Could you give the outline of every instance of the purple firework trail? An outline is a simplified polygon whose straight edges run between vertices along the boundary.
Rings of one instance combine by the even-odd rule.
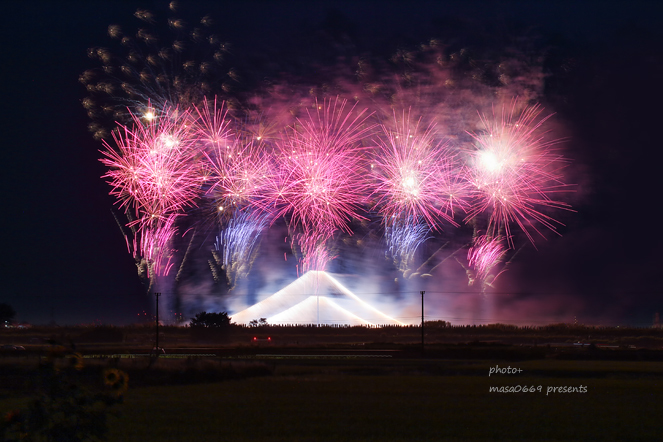
[[[269,226],[269,214],[258,211],[236,211],[233,216],[221,229],[215,240],[213,255],[217,265],[221,267],[224,271],[231,289],[235,286],[238,280],[247,276],[255,258],[261,232]],[[219,277],[216,273],[214,278],[218,281]]]
[[[430,228],[424,224],[406,219],[396,219],[385,225],[385,237],[387,248],[386,254],[393,260],[395,266],[403,273],[407,272],[414,261],[416,251],[427,239],[431,238],[430,232]]]

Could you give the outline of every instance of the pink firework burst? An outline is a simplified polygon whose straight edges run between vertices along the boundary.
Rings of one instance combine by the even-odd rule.
[[[176,230],[174,224],[176,217],[183,215],[186,208],[194,205],[200,189],[199,180],[195,172],[195,148],[190,134],[188,112],[180,113],[175,109],[155,118],[151,118],[144,122],[134,115],[134,125],[130,128],[122,125],[113,135],[117,151],[104,141],[107,151],[101,152],[106,156],[101,160],[110,170],[105,175],[113,188],[111,194],[116,196],[125,210],[132,213],[135,219],[127,225],[135,230],[134,247],[134,257],[141,256],[148,261],[150,273],[157,276],[167,274],[171,267],[169,261],[172,254],[168,244]]]
[[[474,239],[472,247],[469,249],[467,257],[470,268],[474,269],[474,278],[470,280],[470,285],[475,281],[480,281],[485,282],[490,275],[492,270],[503,258],[507,250],[504,246],[502,237],[489,238],[485,235],[481,235]],[[493,275],[493,280],[500,275]]]
[[[163,276],[168,274],[173,265],[172,259],[174,251],[170,245],[172,238],[178,229],[174,225],[177,215],[169,215],[158,219],[146,225],[142,225],[135,238],[134,251],[134,258],[137,259],[141,257],[146,260],[148,272],[147,278],[151,279],[155,276]]]
[[[216,100],[212,109],[206,103],[202,110],[196,109],[199,117],[196,126],[196,137],[203,153],[202,162],[203,183],[209,187],[205,195],[214,201],[215,210],[218,216],[225,218],[233,214],[236,210],[246,208],[252,205],[257,195],[263,195],[268,182],[272,179],[271,163],[267,157],[265,147],[260,140],[239,135],[231,129],[230,122],[222,106],[217,109]]]
[[[171,213],[180,212],[187,207],[193,206],[200,189],[199,182],[195,173],[195,164],[191,159],[195,152],[188,126],[184,122],[188,121],[187,113],[181,114],[174,110],[158,118],[144,122],[134,115],[134,127],[121,126],[113,135],[117,151],[104,141],[107,150],[102,152],[106,157],[101,160],[110,170],[104,175],[114,189],[110,192],[121,201],[121,207],[133,206],[135,216],[140,220],[166,216]]]
[[[380,134],[377,139],[377,147],[371,166],[377,184],[373,194],[377,199],[376,206],[387,223],[394,219],[426,220],[430,226],[436,227],[442,219],[452,224],[457,225],[453,218],[455,209],[465,206],[466,188],[459,176],[456,159],[446,144],[436,140],[433,126],[424,129],[420,128],[420,121],[412,121],[408,113],[403,112],[401,119],[394,115],[394,127],[382,125]]]
[[[193,126],[193,130],[196,141],[202,144],[205,150],[217,148],[234,142],[235,138],[231,129],[231,121],[224,103],[218,104],[216,96],[212,104],[205,98],[201,106],[194,106],[196,113],[196,117]]]
[[[298,245],[302,255],[300,261],[302,274],[310,270],[325,270],[328,263],[337,257],[330,252],[327,242],[334,233],[325,228],[317,231],[310,231],[298,234],[295,236],[294,240]]]
[[[471,153],[467,176],[472,186],[473,200],[466,220],[472,219],[483,213],[489,214],[488,234],[495,236],[504,228],[507,239],[511,244],[510,225],[512,221],[522,229],[532,243],[534,242],[529,227],[541,235],[536,226],[537,222],[555,232],[560,223],[547,214],[543,213],[543,209],[571,209],[568,204],[554,198],[558,193],[568,191],[568,186],[563,183],[560,171],[565,160],[554,149],[555,141],[545,141],[542,126],[550,116],[539,118],[543,108],[537,105],[528,107],[518,114],[516,99],[509,109],[503,107],[499,119],[494,113],[492,117],[480,116],[486,132],[472,135],[476,142],[475,147]]]
[[[361,175],[364,160],[361,139],[372,129],[367,123],[366,110],[356,111],[354,105],[346,110],[346,101],[338,99],[317,103],[313,112],[308,111],[306,117],[297,120],[297,124],[287,130],[277,146],[278,150],[276,158],[279,170],[267,200],[263,205],[276,208],[275,216],[290,215],[291,225],[299,226],[305,231],[311,231],[344,229],[349,232],[347,222],[353,218],[361,218],[359,212],[367,186]]]
[[[238,210],[250,207],[258,196],[263,195],[272,179],[271,166],[264,153],[264,146],[258,141],[251,140],[245,141],[239,139],[222,146],[218,146],[211,151],[205,153],[210,173],[209,181],[210,187],[206,196],[213,199],[219,216],[229,215]]]

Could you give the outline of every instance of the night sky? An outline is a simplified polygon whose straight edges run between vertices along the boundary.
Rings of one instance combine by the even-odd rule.
[[[522,315],[517,323],[535,323],[549,317],[571,321],[574,316],[591,323],[649,325],[655,312],[663,312],[661,241],[661,104],[663,100],[663,37],[659,22],[663,8],[654,2],[516,2],[398,2],[394,1],[316,2],[241,1],[182,4],[182,16],[212,15],[221,38],[232,43],[232,62],[245,71],[246,82],[259,82],[264,70],[282,69],[291,75],[308,61],[323,64],[329,61],[320,49],[340,39],[358,55],[387,59],[400,48],[412,48],[435,37],[453,49],[478,48],[486,53],[494,46],[520,45],[540,51],[546,77],[542,102],[562,130],[564,155],[572,160],[568,168],[569,181],[578,185],[571,199],[575,213],[563,214],[562,236],[546,235],[548,239],[522,249],[505,275],[506,295],[518,306],[505,318]],[[58,324],[99,323],[123,324],[135,322],[139,312],[150,310],[153,300],[145,292],[111,211],[114,201],[102,178],[101,145],[87,129],[90,120],[80,102],[88,95],[78,79],[81,72],[99,66],[86,55],[90,46],[113,46],[107,34],[108,24],[140,26],[132,14],[140,7],[168,16],[167,2],[23,1],[4,5],[1,33],[2,91],[2,253],[0,300],[14,306],[19,320],[39,324],[55,320]],[[283,61],[274,68],[263,61],[270,57]],[[556,309],[564,315],[546,316]]]

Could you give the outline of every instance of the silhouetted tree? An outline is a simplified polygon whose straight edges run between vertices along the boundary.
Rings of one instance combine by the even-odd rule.
[[[260,318],[259,320],[255,319],[254,319],[249,322],[249,326],[252,327],[267,326],[268,324],[267,319],[265,318]]]
[[[192,327],[215,328],[220,328],[229,327],[231,324],[231,319],[227,312],[213,313],[202,312],[195,315],[195,317],[191,319],[190,326]]]

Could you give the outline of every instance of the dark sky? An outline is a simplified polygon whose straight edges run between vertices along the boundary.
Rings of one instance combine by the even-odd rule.
[[[568,171],[579,185],[574,200],[575,215],[564,217],[563,236],[523,250],[509,271],[509,281],[518,280],[518,292],[538,296],[560,293],[578,308],[578,314],[615,323],[648,324],[656,311],[663,311],[661,240],[661,105],[663,101],[663,40],[659,26],[662,9],[656,2],[505,1],[501,2],[374,1],[316,2],[240,1],[190,4],[192,15],[210,13],[224,38],[233,44],[233,56],[245,67],[265,53],[303,63],[317,48],[305,38],[323,27],[331,36],[337,31],[349,36],[357,52],[387,57],[398,49],[437,38],[456,46],[488,45],[486,35],[500,41],[531,37],[534,47],[541,48],[547,76],[544,99],[570,139],[564,146],[566,156],[574,160]],[[23,1],[3,5],[4,24],[0,30],[2,69],[2,208],[2,255],[0,301],[14,305],[19,319],[42,324],[54,319],[59,323],[131,323],[140,311],[149,309],[153,300],[145,294],[110,210],[114,202],[100,177],[105,171],[99,160],[101,145],[87,130],[89,120],[80,102],[87,94],[77,78],[83,71],[97,66],[85,55],[88,47],[110,44],[106,33],[109,23],[136,24],[132,14],[138,7],[165,13],[167,2]]]

